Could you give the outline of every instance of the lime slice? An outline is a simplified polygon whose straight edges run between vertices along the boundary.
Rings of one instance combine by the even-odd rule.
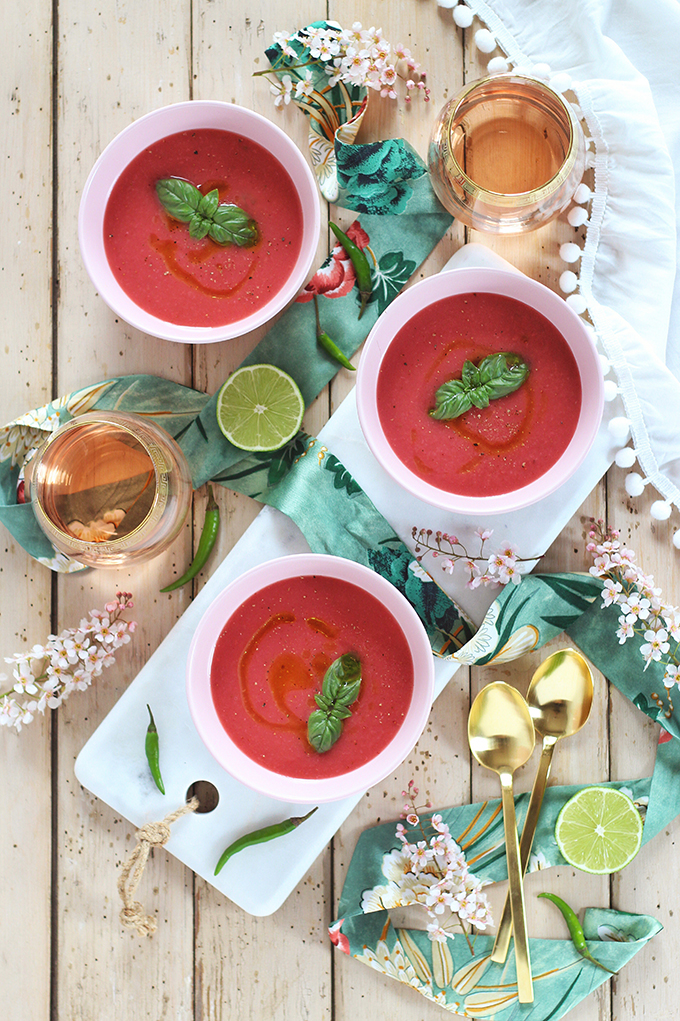
[[[298,386],[289,375],[272,364],[259,364],[238,368],[225,382],[218,395],[216,412],[218,425],[225,437],[238,448],[249,451],[272,451],[280,448],[299,431],[304,411],[304,402]]]
[[[594,874],[608,874],[619,871],[631,861],[641,846],[643,825],[640,815],[633,802],[627,795],[614,788],[594,786],[582,789],[565,804],[556,820],[555,837],[559,850],[568,863],[583,871]]]

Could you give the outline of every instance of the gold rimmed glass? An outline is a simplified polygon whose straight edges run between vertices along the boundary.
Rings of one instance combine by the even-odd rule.
[[[524,233],[544,225],[568,205],[585,170],[585,142],[580,125],[569,103],[542,80],[509,72],[478,80],[468,85],[442,108],[434,127],[429,148],[429,167],[434,190],[443,205],[462,223],[477,230],[500,234]]]
[[[136,415],[112,411],[85,413],[64,424],[49,437],[26,466],[26,498],[31,502],[40,526],[56,548],[70,557],[92,567],[122,567],[152,558],[169,546],[181,528],[191,502],[192,489],[190,472],[184,455],[173,439],[154,423]]]

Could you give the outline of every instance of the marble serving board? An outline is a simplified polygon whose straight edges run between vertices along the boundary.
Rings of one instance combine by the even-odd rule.
[[[85,745],[76,760],[75,771],[80,783],[137,827],[159,819],[185,802],[188,789],[197,781],[212,782],[220,797],[214,811],[187,815],[174,824],[166,849],[249,914],[266,916],[277,910],[306,874],[313,863],[362,795],[320,806],[310,820],[283,838],[249,848],[230,860],[216,878],[212,871],[224,848],[243,833],[307,812],[309,806],[280,802],[261,795],[240,784],[218,765],[200,740],[190,715],[185,692],[185,669],[190,640],[206,608],[231,581],[255,565],[280,556],[306,552],[310,549],[298,528],[279,511],[267,507],[262,510]],[[606,428],[609,406],[589,457],[564,487],[532,507],[497,517],[474,519],[446,514],[402,492],[376,462],[362,437],[353,392],[338,408],[318,437],[343,463],[397,532],[410,546],[412,525],[452,532],[473,542],[474,530],[480,523],[495,530],[494,541],[512,541],[524,556],[539,556],[547,549],[609,467],[616,449]],[[477,623],[495,597],[494,589],[468,590],[462,570],[450,576],[440,572],[437,580]],[[161,759],[166,796],[160,794],[150,776],[144,753],[144,741],[150,704],[165,749],[173,749]],[[445,268],[467,265],[511,266],[478,244],[462,247]],[[435,659],[436,696],[459,667],[454,661]]]

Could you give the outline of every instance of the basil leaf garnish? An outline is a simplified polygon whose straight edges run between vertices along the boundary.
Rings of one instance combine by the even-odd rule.
[[[461,378],[452,379],[440,386],[435,395],[435,407],[429,410],[430,417],[441,420],[458,417],[474,407],[481,409],[488,407],[490,401],[512,393],[524,383],[529,374],[529,367],[519,356],[509,353],[498,353],[483,358],[476,366],[472,361],[466,360],[461,370]]]
[[[212,218],[210,236],[218,243],[226,243],[218,239],[224,234],[228,236],[237,244],[243,247],[247,247],[256,243],[259,237],[259,232],[256,222],[248,217],[237,205],[223,203],[217,206]]]
[[[171,217],[181,222],[189,222],[196,213],[200,201],[203,196],[195,186],[184,180],[177,178],[158,180],[156,184],[157,194],[163,206]]]
[[[218,189],[214,189],[206,195],[202,195],[197,208],[197,214],[211,220],[219,204],[219,194]]]
[[[189,222],[189,235],[197,239],[202,239],[209,233],[211,222],[209,219],[199,216],[197,213]]]
[[[189,234],[198,240],[208,236],[220,245],[235,244],[240,247],[248,247],[254,245],[259,239],[259,232],[256,222],[242,209],[234,204],[220,203],[218,189],[211,190],[207,195],[203,195],[192,183],[179,178],[160,179],[156,184],[157,195],[168,215],[172,218],[189,225]]]
[[[313,711],[308,720],[308,741],[316,751],[322,753],[328,751],[341,735],[344,720],[352,714],[349,707],[359,695],[361,684],[361,663],[353,654],[344,654],[334,661],[329,667],[324,676],[321,692],[314,697],[319,708]]]

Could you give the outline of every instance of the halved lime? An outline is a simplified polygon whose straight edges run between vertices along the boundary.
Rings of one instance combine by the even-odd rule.
[[[629,796],[614,788],[594,786],[583,788],[564,805],[558,816],[555,831],[555,837],[559,850],[568,863],[583,871],[594,874],[609,874],[618,871],[628,864],[637,853],[641,845],[643,826],[641,816]]]
[[[270,363],[239,367],[225,382],[218,395],[216,412],[219,428],[228,440],[240,449],[251,451],[272,451],[280,448],[296,434],[300,427],[304,411],[304,402],[298,386],[289,375]]]

